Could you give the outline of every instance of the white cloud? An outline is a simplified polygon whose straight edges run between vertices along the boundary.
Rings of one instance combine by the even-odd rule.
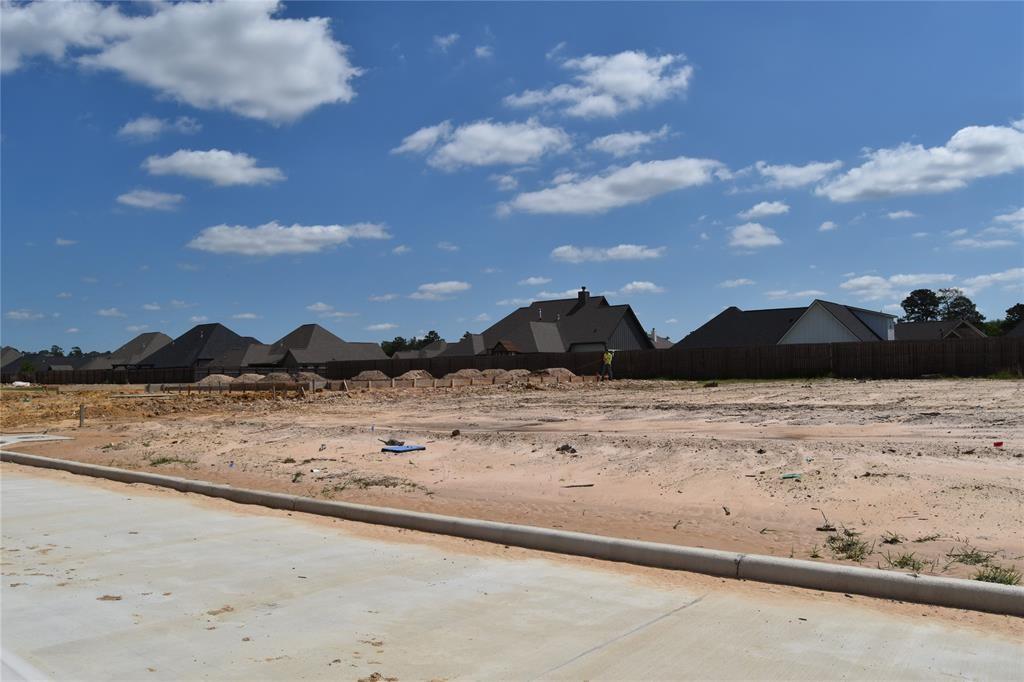
[[[900,298],[905,297],[912,289],[925,286],[929,287],[948,283],[953,281],[955,276],[951,274],[899,274],[888,277],[883,277],[875,275],[864,275],[849,279],[840,284],[840,288],[859,298],[867,300],[874,300]]]
[[[474,319],[474,321],[479,322],[486,322],[491,320],[490,315],[484,312],[477,315]]]
[[[758,223],[751,222],[731,228],[729,246],[750,249],[781,245],[782,241],[773,230]]]
[[[55,245],[61,247],[71,246],[77,244],[77,240],[71,240],[58,237],[55,240]]]
[[[172,308],[179,309],[193,307],[197,304],[187,302],[182,300],[172,299],[169,303]]]
[[[915,232],[910,235],[914,238],[922,238],[927,237],[929,233],[925,231],[921,231],[919,232]]]
[[[141,332],[148,329],[148,325],[143,324],[141,325],[129,325],[125,327],[126,331],[136,333]]]
[[[417,291],[410,294],[410,298],[420,300],[428,300],[435,301],[446,300],[455,294],[466,291],[471,288],[471,284],[461,281],[441,281],[443,282],[427,283],[423,284],[418,287]]]
[[[379,323],[377,324],[373,324],[366,327],[366,330],[371,331],[385,331],[397,328],[399,326],[393,323]]]
[[[647,146],[658,140],[665,138],[670,132],[670,128],[666,125],[658,130],[645,132],[641,131],[624,132],[611,134],[594,139],[587,147],[590,149],[607,153],[618,158],[633,155],[637,153]]]
[[[964,280],[964,291],[970,295],[992,286],[1003,285],[1005,289],[1024,293],[1024,267],[1018,267],[999,272],[971,277]]]
[[[512,191],[518,188],[518,180],[512,175],[505,174],[501,175],[493,175],[489,178],[495,182],[497,189],[504,191]]]
[[[1024,167],[1024,130],[1006,126],[969,126],[958,131],[942,146],[927,148],[922,145],[905,143],[895,148],[867,151],[865,163],[817,187],[814,192],[836,202],[846,202],[916,194],[939,193],[964,188],[971,180],[1008,173]]]
[[[538,286],[546,284],[551,282],[551,278],[540,276],[531,276],[519,281],[518,284],[525,286]]]
[[[508,298],[496,302],[496,305],[504,307],[513,306],[519,307],[527,305],[531,303],[533,299],[529,298]]]
[[[481,120],[453,128],[448,121],[421,129],[406,137],[392,153],[421,153],[431,152],[427,160],[429,165],[447,171],[453,171],[467,166],[512,165],[533,163],[548,154],[564,152],[571,147],[571,138],[560,128],[544,126],[534,117],[523,123],[496,123],[489,120]]]
[[[79,333],[79,328],[74,327],[70,327],[65,330],[65,333],[70,334],[72,334]]]
[[[972,238],[963,238],[952,242],[952,246],[956,248],[967,249],[982,249],[1005,248],[1017,244],[1013,240],[993,239],[988,240]]]
[[[908,219],[918,217],[914,212],[907,210],[896,211],[887,213],[887,217],[891,220],[897,220]]]
[[[126,315],[116,307],[109,308],[104,308],[97,310],[97,315],[105,317],[126,317]]]
[[[779,201],[774,201],[770,202],[761,202],[749,209],[738,214],[739,217],[745,220],[753,220],[766,217],[788,213],[791,208],[786,203]]]
[[[820,181],[833,171],[838,169],[843,165],[841,161],[836,160],[831,162],[811,162],[802,166],[796,165],[771,165],[763,161],[759,161],[754,165],[759,174],[767,179],[767,185],[772,188],[785,189],[802,187]]]
[[[770,290],[763,293],[768,298],[774,300],[794,298],[817,298],[826,295],[826,292],[814,289],[798,291],[791,291],[783,289],[779,290]]]
[[[172,210],[177,208],[184,199],[184,195],[141,189],[137,189],[118,196],[116,200],[121,204],[139,208],[158,210]]]
[[[244,312],[232,315],[233,319],[243,320],[247,320],[260,319],[261,316],[251,312]]]
[[[459,34],[455,32],[444,35],[437,35],[433,36],[433,42],[436,48],[443,52],[447,52],[449,48],[455,44],[459,40],[460,36]]]
[[[823,232],[837,230],[838,226],[835,222],[831,221],[825,221],[819,226],[818,231]]]
[[[403,255],[411,252],[412,250],[410,246],[404,245],[399,245],[395,247],[391,250],[392,254],[397,255]]]
[[[345,311],[340,311],[333,310],[320,314],[321,318],[329,319],[348,318],[354,317],[358,316],[358,313]]]
[[[679,321],[675,318],[670,318],[665,320],[665,324],[677,324],[678,322]]]
[[[964,228],[960,228],[947,232],[947,235],[951,237],[960,237],[964,236],[968,234],[968,230]]]
[[[217,186],[247,185],[260,185],[284,180],[285,176],[280,169],[273,167],[259,167],[256,159],[244,153],[238,153],[217,149],[199,151],[186,149],[177,151],[167,157],[149,156],[141,166],[152,175],[176,175],[212,181]]]
[[[68,299],[72,298],[72,294],[69,292],[60,292],[55,296],[59,299]]]
[[[194,324],[199,324],[207,322],[209,318],[206,316],[198,315],[190,317],[190,322]]]
[[[375,302],[386,302],[394,300],[399,298],[399,295],[394,293],[387,293],[389,294],[377,295],[373,295],[369,297],[369,300]]]
[[[719,283],[718,287],[729,288],[733,288],[755,284],[756,282],[747,278],[739,278],[724,281]]]
[[[536,300],[540,299],[547,300],[572,299],[577,298],[579,291],[578,289],[566,289],[568,290],[558,292],[542,291],[538,292],[536,298],[531,300]]]
[[[599,214],[615,208],[643,202],[661,194],[705,184],[711,181],[717,172],[724,170],[724,165],[714,160],[679,157],[674,159],[632,163],[629,167],[611,169],[604,174],[565,183],[538,191],[519,194],[509,202],[499,207],[499,214],[514,211],[543,214]]]
[[[479,45],[474,48],[474,53],[477,58],[484,59],[488,59],[494,56],[494,52],[493,47],[488,45]]]
[[[546,90],[529,90],[505,98],[505,104],[515,107],[556,106],[570,116],[589,118],[611,117],[665,100],[675,95],[685,93],[695,71],[683,55],[648,56],[644,51],[625,51],[611,56],[590,56],[562,61],[562,66],[575,74],[572,83],[561,84]]]
[[[554,248],[550,255],[555,260],[573,263],[592,262],[600,262],[614,260],[642,260],[659,258],[664,255],[666,247],[649,247],[645,245],[621,244],[613,247],[580,247],[572,245],[564,245]]]
[[[631,281],[619,289],[618,293],[622,295],[631,295],[649,293],[663,293],[666,289],[649,281]]]
[[[157,311],[161,310],[161,306],[157,303],[146,303],[141,306],[144,310],[151,311]]]
[[[5,316],[9,319],[22,321],[31,320],[35,320],[44,318],[45,314],[36,312],[29,309],[14,309],[8,311]]]
[[[574,181],[580,177],[578,173],[568,171],[564,171],[556,174],[551,181],[553,185],[559,185]]]
[[[389,239],[390,235],[382,224],[360,223],[347,226],[341,225],[283,226],[273,221],[256,227],[220,225],[204,229],[187,244],[189,248],[215,253],[231,253],[252,256],[272,256],[286,254],[314,253],[333,247],[346,244],[352,239]]]
[[[144,115],[126,122],[118,131],[119,136],[140,141],[147,141],[152,140],[165,133],[174,132],[184,134],[195,134],[201,130],[202,126],[196,119],[185,116],[181,116],[173,120]]]
[[[994,219],[995,221],[1003,223],[1020,224],[1024,224],[1024,207],[1021,207],[1010,213],[1001,215],[997,215]]]
[[[4,4],[2,28],[2,69],[6,74],[22,66],[26,59],[42,55],[60,61],[69,50],[78,54],[76,61],[85,68],[113,70],[129,80],[154,89],[161,94],[202,109],[224,109],[243,116],[275,122],[289,122],[324,104],[350,101],[355,95],[350,81],[362,72],[349,61],[346,47],[332,38],[329,19],[318,17],[295,19],[277,18],[284,5],[273,0],[251,0],[246,2],[154,3],[148,7],[148,13],[122,14],[119,5],[93,2]]]
[[[456,252],[460,250],[459,246],[450,242],[445,241],[441,241],[436,244],[436,248],[443,251],[450,252]]]

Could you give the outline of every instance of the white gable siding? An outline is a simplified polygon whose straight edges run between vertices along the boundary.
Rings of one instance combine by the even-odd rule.
[[[821,306],[815,302],[807,310],[780,340],[778,344],[798,344],[848,342],[855,342],[860,340],[843,325],[830,313]]]
[[[895,337],[895,322],[893,317],[883,314],[857,310],[853,310],[852,313],[882,339],[892,341]]]

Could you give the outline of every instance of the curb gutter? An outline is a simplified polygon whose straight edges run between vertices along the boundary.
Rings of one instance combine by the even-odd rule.
[[[866,596],[1024,617],[1024,588],[969,580],[919,575],[769,556],[705,549],[601,536],[567,531],[324,500],[235,487],[200,481],[0,450],[0,460],[17,464],[51,469],[127,483],[143,483],[248,504],[464,538],[536,550],[653,567]]]

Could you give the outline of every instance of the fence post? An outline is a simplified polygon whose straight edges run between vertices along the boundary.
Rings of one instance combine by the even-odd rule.
[[[79,428],[82,428],[84,426],[85,412],[85,405],[80,403],[79,408]]]

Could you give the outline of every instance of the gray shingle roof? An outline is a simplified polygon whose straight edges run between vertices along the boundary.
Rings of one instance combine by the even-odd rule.
[[[145,359],[173,341],[169,336],[161,332],[149,332],[140,334],[111,353],[109,359],[112,366],[130,366],[143,364]]]
[[[805,311],[806,307],[785,308],[744,311],[734,306],[728,308],[697,329],[689,334],[672,347],[680,349],[772,345],[777,344],[782,337]]]
[[[317,324],[306,324],[300,326],[273,344],[272,353],[283,353],[290,351],[296,362],[304,365],[308,364],[315,365],[325,364],[330,361],[339,360],[387,359],[386,355],[378,344],[367,342],[347,342]]]
[[[824,307],[860,341],[875,341],[884,340],[872,330],[855,314],[857,311],[872,314],[879,314],[872,311],[843,305],[818,299],[814,301]]]
[[[257,341],[251,337],[242,337],[220,323],[197,325],[147,357],[144,364],[158,368],[185,367],[208,364],[231,349],[243,348]]]
[[[900,341],[935,340],[949,338],[983,338],[987,335],[965,320],[957,320],[897,323],[895,327],[895,339]]]

